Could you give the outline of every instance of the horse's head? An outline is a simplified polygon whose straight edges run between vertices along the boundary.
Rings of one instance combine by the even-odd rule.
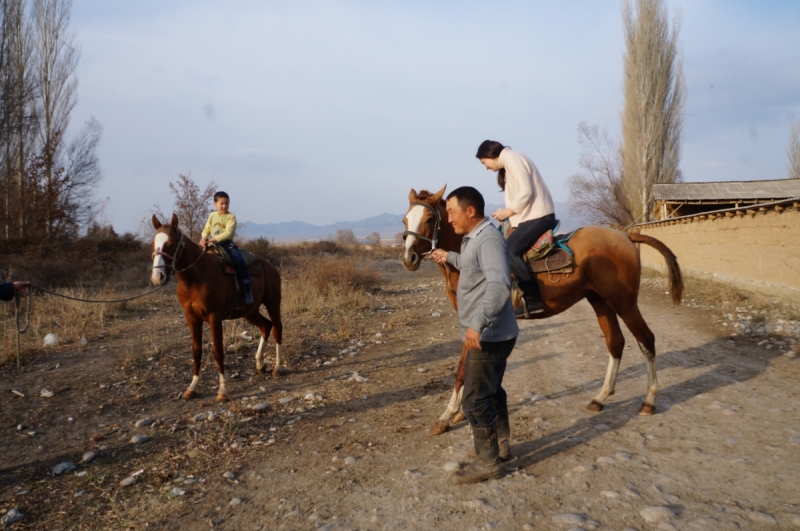
[[[436,245],[443,220],[439,208],[446,188],[446,184],[442,189],[434,194],[424,190],[418,193],[412,188],[409,195],[410,206],[403,220],[405,226],[404,237],[404,246],[401,258],[402,263],[407,270],[414,271],[418,269],[423,255],[428,252]]]
[[[158,286],[166,283],[169,279],[171,271],[174,267],[174,262],[183,244],[183,235],[178,229],[178,218],[174,213],[169,224],[162,224],[154,213],[152,219],[153,226],[156,230],[152,245],[152,251],[153,263],[151,277],[153,284]]]

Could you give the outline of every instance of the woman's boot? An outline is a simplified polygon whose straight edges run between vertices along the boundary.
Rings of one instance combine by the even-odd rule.
[[[467,466],[451,475],[451,482],[457,485],[477,483],[491,479],[496,479],[502,477],[502,468],[500,462],[496,424],[487,428],[473,427],[473,439],[476,455],[476,459]]]
[[[542,313],[544,309],[537,279],[527,281],[518,281],[518,286],[523,293],[521,306],[515,310],[516,318],[528,318],[532,315]]]

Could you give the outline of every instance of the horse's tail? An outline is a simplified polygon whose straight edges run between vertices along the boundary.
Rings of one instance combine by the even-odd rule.
[[[680,269],[675,255],[665,244],[653,237],[637,233],[628,233],[630,240],[635,243],[641,243],[649,245],[661,253],[666,262],[669,280],[669,289],[674,305],[681,304],[684,286]]]

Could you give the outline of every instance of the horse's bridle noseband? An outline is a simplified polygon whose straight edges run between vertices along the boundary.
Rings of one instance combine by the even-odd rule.
[[[166,268],[168,273],[167,278],[172,275],[186,271],[195,265],[205,253],[206,249],[204,246],[198,258],[187,267],[180,269],[175,269],[175,265],[181,252],[185,248],[184,234],[179,231],[180,237],[173,255],[172,256],[161,250],[154,250],[151,256],[153,259],[157,254],[172,261],[169,264],[165,263],[165,265],[157,266],[152,266],[152,269],[161,268]]]
[[[403,233],[403,237],[410,235],[430,242],[432,247],[431,251],[436,250],[438,240],[441,221],[441,215],[438,209],[428,203],[417,201],[409,203],[412,206],[421,206],[433,213],[435,221],[432,239],[413,231],[405,230]],[[429,254],[430,252],[424,254]]]

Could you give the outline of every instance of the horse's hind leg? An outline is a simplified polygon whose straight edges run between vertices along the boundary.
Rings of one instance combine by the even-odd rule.
[[[631,309],[619,314],[628,328],[637,340],[641,351],[645,358],[647,369],[648,382],[647,387],[647,394],[643,403],[639,411],[639,415],[652,415],[655,411],[656,397],[659,390],[654,360],[656,351],[655,348],[655,339],[654,335],[645,322],[637,306],[633,305]]]
[[[202,361],[202,321],[188,316],[186,318],[189,326],[192,339],[193,371],[193,375],[192,380],[186,391],[182,393],[181,397],[185,399],[192,399],[197,396],[196,389],[198,384]]]
[[[266,372],[263,362],[263,348],[267,341],[272,327],[272,323],[257,311],[245,317],[245,320],[259,329],[261,336],[258,348],[255,356],[256,368],[258,373],[263,374]]]
[[[282,334],[282,326],[280,306],[281,301],[280,288],[280,280],[278,277],[277,281],[278,283],[277,288],[271,291],[265,289],[265,295],[262,302],[266,308],[273,327],[272,331],[273,337],[276,343],[276,353],[275,362],[272,374],[273,378],[279,378],[282,368],[281,352]]]
[[[209,320],[209,325],[211,329],[212,339],[213,351],[217,365],[219,376],[219,387],[215,402],[223,402],[229,400],[226,384],[226,380],[224,372],[224,350],[223,333],[222,318],[217,315],[212,314]]]
[[[599,324],[605,337],[610,356],[604,383],[600,393],[594,397],[588,406],[589,411],[601,411],[604,407],[607,397],[614,394],[615,385],[625,341],[616,314],[599,295],[592,293],[586,297],[596,313]]]

